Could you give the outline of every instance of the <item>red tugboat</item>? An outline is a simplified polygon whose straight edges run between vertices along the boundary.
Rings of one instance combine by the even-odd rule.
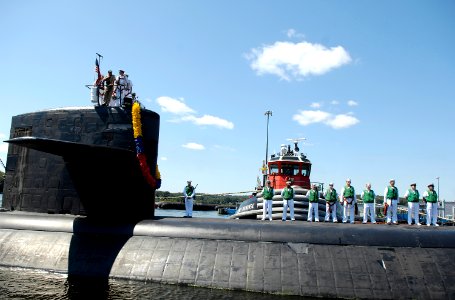
[[[291,151],[291,145],[282,145],[279,152],[270,156],[270,159],[267,163],[267,167],[265,176],[270,180],[275,192],[273,199],[273,219],[282,219],[283,201],[281,195],[281,191],[286,185],[286,181],[291,181],[295,194],[294,198],[295,216],[296,220],[306,220],[308,211],[308,200],[305,195],[311,186],[310,177],[312,163],[302,151],[301,153],[297,143],[305,139],[303,138],[292,140],[295,148]],[[261,219],[263,212],[262,185],[257,188],[257,195],[251,197],[240,204],[235,214],[230,217],[232,219],[241,219],[245,218],[254,219]],[[319,199],[319,213],[321,219],[325,216],[325,200]],[[323,190],[323,184],[316,183],[319,187],[321,193]],[[289,219],[289,211],[287,216]]]

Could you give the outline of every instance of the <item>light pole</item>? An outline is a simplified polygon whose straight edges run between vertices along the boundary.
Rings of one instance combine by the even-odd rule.
[[[441,204],[439,201],[440,197],[439,192],[439,181],[440,177],[438,177],[440,176],[436,177],[437,181],[437,204],[438,210],[440,209],[439,208]],[[439,211],[438,212],[438,217],[439,215]]]
[[[268,110],[269,111],[266,111],[264,115],[268,116],[267,117],[267,124],[266,141],[266,150],[265,167],[267,168],[268,158],[268,133],[269,121],[269,117],[272,116],[272,111]],[[263,186],[265,186],[265,182],[267,175],[267,169],[263,176]]]

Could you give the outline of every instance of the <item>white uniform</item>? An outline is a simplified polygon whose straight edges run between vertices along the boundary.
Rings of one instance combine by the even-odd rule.
[[[375,218],[375,199],[373,203],[363,203],[363,223],[367,223],[368,219],[368,212],[370,215],[370,219],[371,223],[375,224],[376,223]],[[365,191],[362,191],[361,196],[362,201],[364,198]],[[375,191],[370,190],[373,192],[373,197],[375,198],[376,196],[374,192]]]
[[[340,201],[343,206],[344,206],[343,213],[343,223],[347,223],[347,216],[349,215],[351,224],[354,224],[354,211],[356,200],[355,193],[355,189],[351,186],[354,190],[354,194],[353,198],[347,198],[345,202],[344,199],[345,186],[342,187],[340,194]]]
[[[283,197],[283,208],[282,219],[284,222],[287,218],[287,209],[289,206],[290,213],[290,217],[293,222],[295,220],[294,215],[294,200],[293,198],[289,199],[288,200],[284,199],[284,193],[286,188],[287,187],[283,188],[281,192],[281,196]]]
[[[397,193],[397,199],[391,199],[387,198],[388,186],[387,186],[384,191],[384,198],[387,204],[388,204],[387,215],[387,224],[391,224],[389,223],[393,222],[393,224],[398,224],[397,219],[397,210],[399,195],[398,189],[395,186]]]
[[[325,220],[326,222],[330,221],[330,214],[332,215],[332,219],[334,223],[338,222],[336,213],[337,203],[336,199],[338,198],[338,194],[336,192],[334,201],[335,200],[334,204],[330,205],[331,204],[326,203],[326,211]],[[334,189],[329,188],[324,192],[324,196],[326,200],[328,192],[332,191]],[[331,214],[330,212],[331,209]]]
[[[119,75],[116,81],[116,98],[115,103],[118,106],[122,105],[124,97],[128,94],[128,83],[127,78],[123,75]]]
[[[188,196],[187,190],[188,186],[185,186],[184,191],[183,189],[183,194],[185,198],[185,216],[188,217],[192,217],[193,205],[193,201],[195,194],[195,189],[193,186],[193,190],[191,194],[189,195]]]
[[[426,202],[426,222],[427,226],[431,226],[429,225],[432,224],[435,226],[440,226],[437,224],[438,210],[438,202],[433,202],[435,203],[430,202]],[[425,191],[423,195],[423,198],[425,198],[429,196],[428,191]]]
[[[272,199],[268,200],[263,198],[263,215],[262,220],[264,220],[268,217],[269,220],[272,221],[272,213],[273,201]],[[273,188],[271,187],[266,186],[263,191],[266,190],[273,190]]]
[[[410,225],[412,224],[412,220],[414,217],[414,220],[415,224],[420,226],[421,225],[419,221],[419,202],[409,202],[408,200],[408,224]],[[412,193],[418,193],[418,191],[416,190],[409,189],[405,191],[404,198],[408,199],[408,196]]]
[[[315,222],[319,222],[318,203],[319,202],[309,202],[308,212],[307,221],[312,222],[313,216],[313,214],[314,212],[314,216]],[[309,199],[310,194],[311,190],[310,190],[306,193],[306,197]],[[317,197],[319,200],[319,191],[314,191],[317,193]]]

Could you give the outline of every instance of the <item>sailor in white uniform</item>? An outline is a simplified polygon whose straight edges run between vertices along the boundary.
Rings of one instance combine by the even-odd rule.
[[[268,216],[269,221],[272,221],[272,211],[274,191],[273,187],[271,187],[271,181],[267,179],[266,185],[262,191],[263,203],[263,215],[262,220],[265,220]]]
[[[190,180],[187,181],[187,186],[185,186],[183,191],[183,195],[185,199],[185,218],[192,218],[193,205],[193,201],[195,194],[195,187],[194,187],[191,185],[192,181]]]
[[[419,221],[419,196],[420,198],[419,192],[416,188],[416,183],[412,183],[410,186],[411,188],[405,191],[404,198],[407,199],[408,205],[408,224],[411,225],[412,223],[412,219],[414,219],[415,224],[419,226],[422,224]]]
[[[434,192],[434,184],[432,183],[428,185],[428,190],[425,191],[423,195],[423,199],[426,203],[426,223],[428,227],[431,224],[435,226],[440,226],[437,224],[438,210],[438,196],[436,192],[435,190]]]
[[[348,178],[346,181],[346,185],[341,189],[340,197],[340,201],[343,206],[344,206],[343,213],[343,223],[346,223],[348,215],[349,215],[351,224],[354,224],[355,221],[354,216],[354,211],[356,200],[355,191],[354,187],[351,186],[351,179]]]
[[[306,193],[306,197],[307,197],[309,202],[308,211],[307,221],[312,223],[313,216],[313,212],[314,214],[314,218],[315,222],[319,222],[318,204],[319,196],[319,192],[317,188],[316,184],[312,184],[312,188]]]
[[[330,215],[332,215],[332,219],[334,223],[338,222],[337,217],[336,211],[337,205],[337,200],[338,196],[337,191],[333,188],[334,184],[331,182],[330,184],[329,182],[329,187],[324,193],[324,197],[326,201],[326,209],[325,222],[329,222],[330,220]]]
[[[368,217],[368,212],[370,215],[370,219],[371,223],[375,224],[376,223],[375,218],[375,198],[376,196],[374,192],[371,188],[371,183],[367,183],[366,185],[366,189],[361,193],[361,198],[363,201],[364,210],[363,211],[363,224],[367,223]]]
[[[281,195],[283,199],[283,204],[282,221],[286,221],[287,217],[287,208],[289,207],[290,211],[290,215],[291,221],[295,221],[294,214],[294,191],[292,187],[291,186],[291,181],[287,181],[286,183],[286,187],[282,189]]]
[[[391,184],[385,188],[384,193],[384,201],[387,205],[387,224],[391,225],[391,222],[396,225],[398,224],[397,217],[397,210],[399,195],[397,187],[395,185],[395,180],[391,178],[389,182]]]

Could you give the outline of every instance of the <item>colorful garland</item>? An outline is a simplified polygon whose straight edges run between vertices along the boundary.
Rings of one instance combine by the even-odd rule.
[[[142,135],[142,127],[140,111],[141,110],[139,102],[134,102],[132,106],[132,117],[133,131],[136,148],[136,151],[142,173],[148,184],[154,189],[159,189],[161,185],[161,175],[158,168],[156,164],[155,177],[152,176],[150,169],[148,165],[146,156],[144,152],[143,140]]]

